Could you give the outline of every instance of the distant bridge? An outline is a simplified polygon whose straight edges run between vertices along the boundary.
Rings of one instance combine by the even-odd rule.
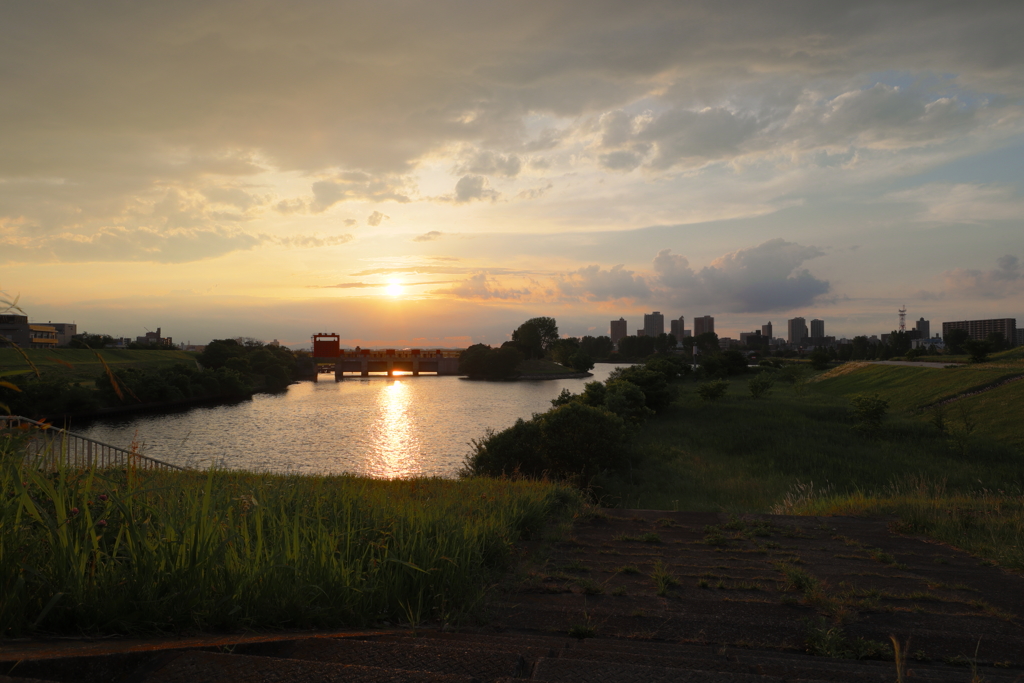
[[[318,368],[333,365],[336,380],[342,379],[344,373],[358,373],[365,378],[372,372],[385,373],[392,377],[395,371],[411,372],[413,376],[418,376],[421,372],[432,373],[439,375],[457,375],[461,350],[445,349],[366,349],[346,350],[340,349],[340,336],[334,333],[318,333],[313,336],[313,360]]]

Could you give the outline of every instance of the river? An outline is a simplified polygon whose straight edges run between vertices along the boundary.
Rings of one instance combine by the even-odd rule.
[[[174,464],[206,467],[213,463],[223,468],[311,473],[350,473],[379,477],[454,476],[470,449],[470,441],[484,436],[488,428],[499,430],[551,407],[550,401],[565,388],[579,394],[587,381],[604,381],[616,365],[598,364],[589,379],[480,382],[449,376],[412,375],[349,377],[336,383],[331,375],[321,375],[321,381],[296,383],[280,394],[259,394],[239,403],[199,406],[176,412],[119,416],[71,426],[74,432],[122,448],[136,441],[145,455]]]

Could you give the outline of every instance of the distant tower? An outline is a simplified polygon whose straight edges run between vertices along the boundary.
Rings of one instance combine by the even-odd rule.
[[[612,343],[617,344],[619,340],[627,336],[628,335],[627,326],[627,321],[620,317],[620,320],[612,320],[610,324],[610,336]]]
[[[656,337],[664,333],[664,317],[662,313],[655,311],[653,313],[644,315],[644,326],[645,336],[652,337]]]
[[[905,323],[907,310],[904,304],[899,310],[899,332],[902,333],[906,332]]]

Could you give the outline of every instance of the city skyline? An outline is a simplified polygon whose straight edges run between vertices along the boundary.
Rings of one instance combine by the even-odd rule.
[[[449,0],[393,6],[357,3],[262,5],[216,0],[201,4],[155,5],[16,3],[0,7],[0,127],[0,286],[33,320],[74,322],[84,331],[132,337],[158,325],[180,341],[249,336],[301,347],[316,331],[337,330],[347,345],[452,347],[504,342],[519,323],[537,315],[553,316],[567,336],[608,334],[607,320],[625,317],[636,331],[645,312],[662,311],[668,320],[712,315],[719,336],[737,337],[770,321],[824,319],[832,337],[888,333],[901,306],[933,322],[1024,316],[1024,41],[1024,8],[1014,3],[923,5],[876,2],[771,5],[657,2],[599,5],[575,1],[533,5],[465,4]]]

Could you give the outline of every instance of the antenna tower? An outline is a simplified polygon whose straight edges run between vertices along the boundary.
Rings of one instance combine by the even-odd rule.
[[[899,310],[899,332],[903,334],[906,330],[905,323],[907,309],[904,304]]]

